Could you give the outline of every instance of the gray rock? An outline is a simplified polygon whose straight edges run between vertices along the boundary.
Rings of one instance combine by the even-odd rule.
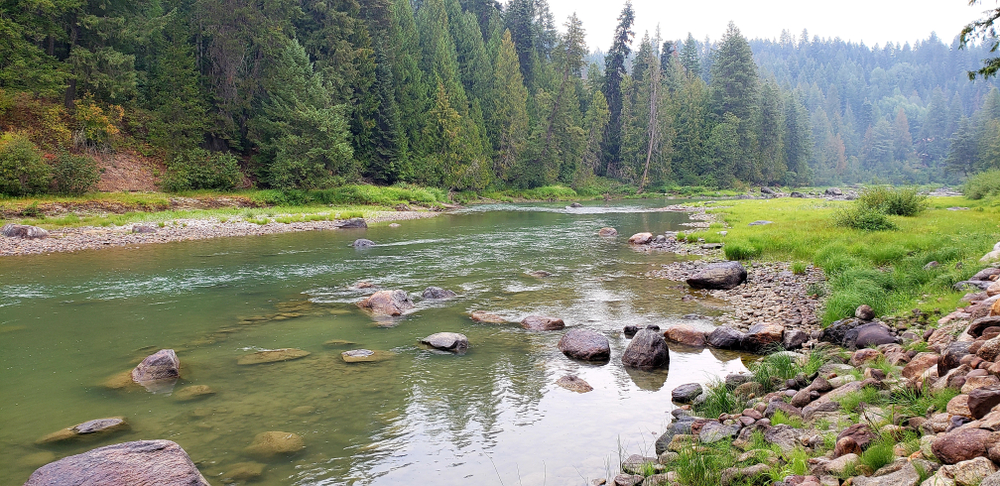
[[[981,290],[985,291],[993,282],[989,281],[984,281],[969,280],[965,281],[961,281],[955,284],[954,284],[953,288],[958,291],[963,291],[967,289],[974,289]]]
[[[985,478],[980,484],[980,486],[1000,486],[1000,471]]]
[[[560,330],[566,328],[563,319],[540,316],[527,316],[521,321],[521,325],[524,329],[536,331],[545,331]]]
[[[642,329],[635,334],[622,356],[622,363],[627,367],[649,370],[669,365],[669,354],[666,342],[661,333],[650,329]]]
[[[607,338],[602,334],[591,330],[581,329],[572,329],[561,338],[558,344],[558,349],[565,355],[571,358],[589,361],[605,361],[610,359],[610,344]]]
[[[968,406],[970,411],[975,419],[980,419],[986,416],[995,406],[1000,405],[1000,385],[989,385],[984,387],[973,390],[968,393]]]
[[[841,190],[839,188],[835,187],[829,187],[831,188],[827,188],[824,192],[824,195],[829,196],[842,196],[843,194]]]
[[[675,435],[687,435],[692,433],[691,425],[695,422],[692,417],[688,416],[679,418],[667,426],[667,430],[655,441],[655,452],[660,455],[668,451],[668,447]]]
[[[424,299],[447,299],[452,298],[458,295],[453,291],[440,288],[441,287],[429,286],[422,292],[421,297]]]
[[[714,329],[707,337],[706,341],[709,346],[721,349],[738,349],[745,336],[743,333],[727,326],[721,326]]]
[[[806,195],[802,193],[797,191],[792,191],[794,192],[791,192],[790,196],[794,198],[804,198],[807,196]]]
[[[809,340],[809,334],[803,331],[796,329],[786,329],[782,339],[782,344],[785,349],[788,350],[798,349]]]
[[[871,322],[859,326],[846,332],[843,343],[844,347],[852,350],[885,344],[894,344],[899,342],[899,339],[894,335],[888,327],[879,322]]]
[[[862,305],[857,308],[855,313],[855,317],[864,321],[872,321],[875,317],[875,312],[870,306],[866,305]]]
[[[736,424],[728,425],[715,421],[710,421],[703,425],[699,433],[699,440],[703,443],[712,443],[724,440],[729,440],[735,437],[739,432],[741,427]]]
[[[352,246],[355,248],[369,248],[377,245],[372,241],[367,239],[358,239],[353,242]]]
[[[736,287],[745,282],[747,277],[747,271],[740,262],[732,261],[719,263],[707,265],[704,269],[686,280],[687,284],[693,288],[698,289],[719,289],[728,290]]]
[[[180,363],[173,349],[164,349],[147,357],[131,371],[131,377],[134,382],[144,386],[152,384],[156,382],[171,381],[176,381],[180,376]]]
[[[363,228],[367,228],[368,226],[363,218],[351,218],[351,219],[335,222],[334,226],[344,229]]]
[[[703,389],[701,385],[696,383],[687,384],[681,385],[672,390],[671,394],[673,402],[680,403],[690,403],[700,395],[703,393]]]
[[[367,298],[361,301],[357,305],[362,308],[370,310],[375,316],[399,316],[404,312],[415,307],[407,293],[401,290],[387,290],[376,292]]]
[[[913,463],[907,462],[902,468],[893,473],[876,477],[871,477],[859,476],[854,478],[852,484],[856,486],[915,486],[919,483],[920,475]]]
[[[183,486],[208,486],[209,484],[198,470],[189,456],[178,444],[167,440],[143,440],[112,445],[99,448],[50,463],[36,470],[23,486],[110,486],[133,485]]]
[[[749,223],[748,226],[760,226],[772,224],[774,223],[772,221],[764,220],[760,220]]]
[[[45,230],[38,227],[26,225],[22,225],[10,223],[0,227],[0,234],[7,237],[27,239],[36,239],[45,238],[50,234]]]
[[[457,354],[463,354],[467,351],[468,345],[468,338],[463,334],[451,332],[438,332],[422,339],[421,343],[432,347],[436,349],[453,352]]]

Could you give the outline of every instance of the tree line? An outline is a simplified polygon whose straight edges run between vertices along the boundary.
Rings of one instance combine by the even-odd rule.
[[[951,49],[934,36],[915,45],[874,47],[783,33],[779,40],[747,40],[732,22],[719,41],[664,40],[657,31],[636,39],[632,4],[623,5],[608,53],[592,53],[585,41],[585,28],[575,14],[558,23],[545,0],[511,0],[504,5],[492,0],[0,0],[0,105],[1,149],[32,143],[42,151],[88,148],[131,149],[161,157],[168,167],[163,182],[168,189],[226,188],[252,183],[260,187],[312,189],[361,180],[381,184],[412,183],[458,190],[625,184],[643,191],[674,185],[736,186],[741,184],[788,185],[860,181],[876,177],[902,182],[941,181],[1000,163],[1000,150],[982,141],[1000,129],[1000,96],[990,82],[957,81],[984,56],[982,48]]]

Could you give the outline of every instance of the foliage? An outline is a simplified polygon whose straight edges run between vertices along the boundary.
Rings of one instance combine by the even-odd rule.
[[[85,155],[78,155],[62,152],[56,158],[52,168],[53,178],[57,192],[70,195],[81,195],[91,190],[100,181],[100,172],[95,159]]]
[[[36,146],[23,134],[12,132],[7,132],[0,135],[0,194],[11,196],[21,196],[41,193],[47,191],[51,178],[51,169],[45,161]]]
[[[1000,194],[1000,169],[994,169],[970,176],[963,185],[962,190],[966,197],[973,200],[979,200],[988,197],[994,197]]]
[[[75,120],[77,124],[77,130],[74,134],[74,142],[78,147],[99,148],[107,149],[111,147],[115,139],[120,133],[119,127],[124,116],[124,109],[119,105],[102,106],[91,97],[87,97],[77,103],[75,111]]]
[[[925,209],[927,204],[927,196],[919,194],[916,187],[898,188],[883,186],[871,186],[861,192],[857,200],[857,205],[864,208],[881,212],[888,215],[905,216],[911,217],[915,216]]]
[[[886,214],[878,209],[857,205],[852,207],[843,209],[837,212],[834,216],[835,225],[842,227],[865,231],[886,231],[899,229]]]
[[[724,382],[718,381],[705,385],[705,401],[695,406],[695,411],[702,416],[711,417],[717,417],[721,414],[726,413],[735,413],[740,411],[744,408],[745,402],[735,395],[732,390],[728,388]]]
[[[203,189],[231,190],[239,186],[242,181],[242,175],[239,169],[238,159],[230,153],[214,153],[199,149],[193,149],[177,154],[168,165],[168,171],[161,183],[164,190],[174,192]]]

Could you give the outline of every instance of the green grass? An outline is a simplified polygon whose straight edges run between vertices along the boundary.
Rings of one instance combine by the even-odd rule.
[[[891,463],[895,458],[894,452],[895,442],[892,438],[886,437],[879,437],[872,442],[861,454],[857,466],[860,470],[863,468],[865,473],[869,474],[873,473],[882,467]]]
[[[947,388],[932,393],[929,389],[921,390],[905,387],[901,387],[893,390],[890,398],[889,403],[901,413],[906,416],[924,416],[928,409],[932,409],[938,412],[945,412],[948,402],[961,392],[952,388]]]
[[[770,419],[772,424],[775,425],[785,424],[795,428],[802,428],[804,424],[803,419],[797,416],[789,416],[780,410],[776,410]]]
[[[846,394],[837,401],[843,411],[849,414],[854,418],[860,411],[860,406],[862,403],[874,406],[880,405],[885,401],[879,393],[877,388],[870,386],[866,386],[860,390]]]
[[[730,414],[742,411],[745,405],[745,401],[736,396],[722,381],[716,381],[705,385],[705,392],[706,400],[695,407],[695,411],[700,415],[706,417],[717,417],[722,413]]]
[[[965,292],[955,292],[951,285],[969,277],[984,266],[977,261],[1000,239],[1000,200],[988,199],[975,201],[961,197],[927,199],[925,211],[914,217],[887,216],[899,229],[895,231],[872,232],[835,226],[833,213],[852,204],[848,202],[790,198],[763,200],[733,200],[706,205],[710,212],[720,215],[729,225],[728,234],[724,238],[711,229],[695,233],[690,237],[723,242],[727,258],[744,260],[795,261],[810,263],[822,269],[828,278],[828,296],[822,317],[824,324],[852,315],[860,304],[870,304],[878,315],[887,315],[917,308],[927,311],[958,301]],[[762,219],[774,221],[771,225],[748,227],[748,223]],[[930,261],[939,261],[940,267],[929,270],[922,268]],[[971,207],[968,211],[955,212],[945,209],[954,206]],[[921,299],[926,293],[931,299]]]

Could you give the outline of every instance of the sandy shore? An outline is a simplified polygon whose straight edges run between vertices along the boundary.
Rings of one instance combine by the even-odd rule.
[[[51,230],[47,238],[30,240],[0,236],[0,256],[25,255],[86,250],[147,244],[187,241],[225,237],[262,235],[302,231],[335,230],[340,221],[318,221],[287,223],[272,222],[262,225],[237,219],[222,222],[215,218],[205,219],[180,219],[171,221],[160,227],[155,223],[139,223],[122,226],[100,227],[79,227]],[[383,222],[419,219],[433,217],[443,213],[428,211],[381,211],[365,221],[369,224]],[[153,233],[137,233],[132,230],[137,226],[145,226],[155,229]]]

